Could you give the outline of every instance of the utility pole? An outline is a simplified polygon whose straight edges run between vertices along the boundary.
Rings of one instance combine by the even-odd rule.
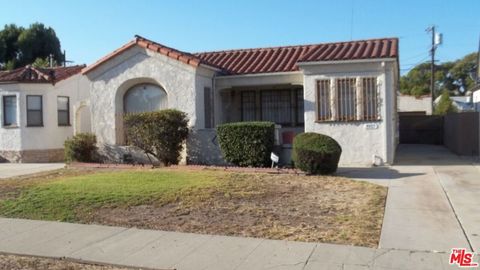
[[[437,46],[441,44],[442,42],[442,35],[436,33],[436,29],[435,25],[433,25],[426,29],[427,33],[431,33],[431,46],[430,50],[431,58],[431,75],[430,88],[432,99],[432,113],[434,108],[435,92],[435,52],[437,48]]]

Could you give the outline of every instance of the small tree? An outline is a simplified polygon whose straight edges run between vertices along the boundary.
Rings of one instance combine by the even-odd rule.
[[[154,156],[166,166],[179,163],[180,159],[180,153],[183,148],[183,144],[188,136],[188,119],[186,113],[173,109],[168,109],[159,111],[134,114],[129,114],[125,116],[125,127],[127,140],[128,144],[135,146],[141,149],[146,153]]]
[[[453,105],[453,101],[451,100],[449,92],[446,90],[444,90],[441,96],[439,101],[436,105],[434,109],[434,114],[439,115],[444,115],[448,113],[455,112],[457,112],[457,110],[455,106]]]

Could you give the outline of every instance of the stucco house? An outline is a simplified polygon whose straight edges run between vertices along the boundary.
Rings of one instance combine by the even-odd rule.
[[[399,73],[398,52],[398,39],[390,38],[331,43],[193,53],[182,52],[136,35],[133,40],[93,64],[82,69],[81,73],[66,80],[76,84],[73,114],[78,115],[77,108],[89,108],[91,132],[95,133],[101,147],[114,154],[109,157],[119,159],[124,151],[131,151],[125,144],[122,116],[126,113],[171,108],[182,110],[188,114],[192,131],[186,145],[185,162],[192,164],[222,164],[223,160],[216,139],[215,126],[225,122],[259,120],[272,121],[277,124],[276,149],[284,163],[289,163],[292,140],[295,134],[302,132],[318,132],[334,137],[344,150],[340,161],[341,165],[371,165],[374,160],[392,164],[397,142],[397,97]],[[71,120],[78,123],[85,122],[81,120]],[[53,117],[53,113],[44,116]]]
[[[76,100],[88,100],[88,83],[80,73],[85,66],[78,66],[51,68],[36,68],[28,66],[10,71],[0,72],[0,160],[15,162],[46,162],[63,160],[63,142],[74,133],[75,121],[81,119],[81,114],[76,117],[71,112],[79,107]],[[87,131],[89,127],[89,110],[84,110],[84,127]],[[78,91],[81,87],[85,91]]]

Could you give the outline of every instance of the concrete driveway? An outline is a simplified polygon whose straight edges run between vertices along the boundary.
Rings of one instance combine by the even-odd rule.
[[[0,179],[3,179],[12,177],[25,175],[54,170],[60,169],[65,167],[65,164],[61,163],[0,163]]]
[[[396,162],[394,166],[377,168],[343,168],[339,170],[339,174],[354,178],[365,180],[388,186],[389,188],[379,248],[386,248],[437,251],[449,252],[453,247],[463,247],[480,253],[480,212],[477,208],[480,204],[480,170],[472,164],[471,160],[458,157],[442,146],[420,145],[400,145],[397,151]]]

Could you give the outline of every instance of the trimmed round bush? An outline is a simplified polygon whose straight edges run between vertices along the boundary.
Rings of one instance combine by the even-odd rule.
[[[234,164],[238,166],[251,167],[257,167],[268,166],[274,143],[274,133],[275,125],[271,122],[237,122],[235,123],[228,123],[217,126],[217,135],[221,150],[226,161]]]
[[[321,134],[308,132],[310,133],[303,133],[298,135],[294,138],[293,145],[292,159],[296,167],[310,174],[333,174],[337,169],[342,150],[340,145],[331,137]]]
[[[65,160],[68,163],[76,161],[79,162],[93,162],[95,153],[97,149],[96,144],[96,135],[89,133],[80,133],[67,140],[64,142]]]

